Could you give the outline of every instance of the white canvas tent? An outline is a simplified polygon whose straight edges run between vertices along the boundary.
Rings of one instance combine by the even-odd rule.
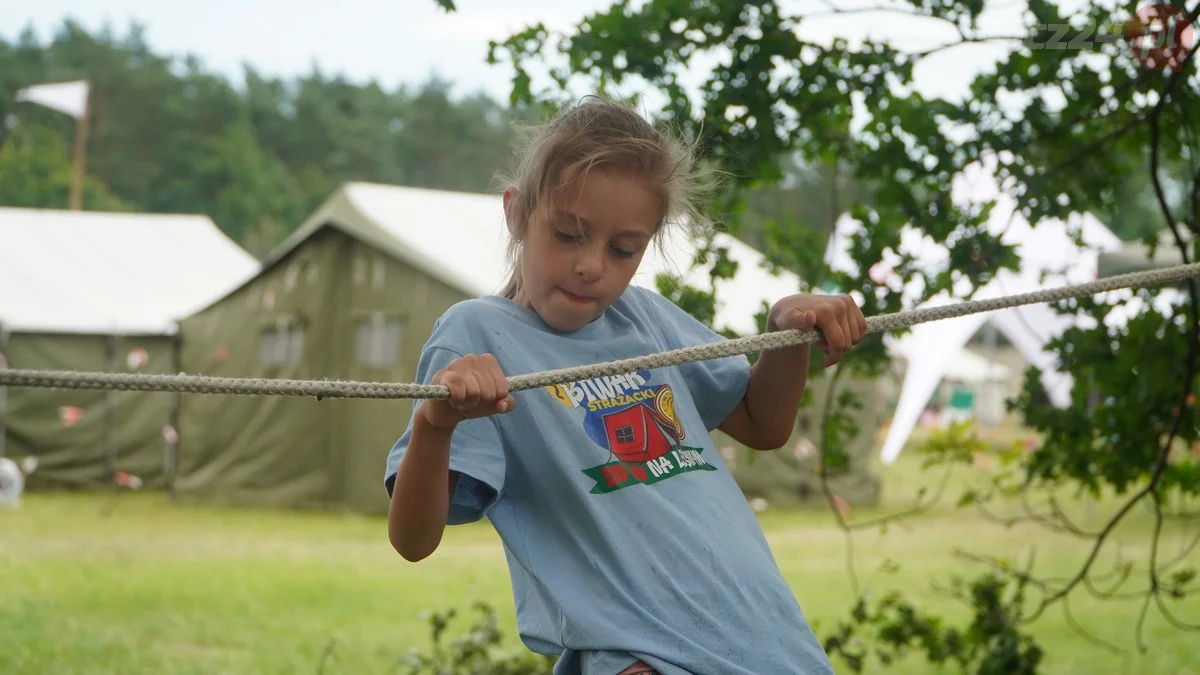
[[[1033,304],[915,326],[901,341],[888,337],[889,345],[907,360],[907,368],[893,420],[881,450],[882,460],[889,465],[898,456],[923,410],[951,363],[961,355],[968,340],[988,321],[1008,339],[1028,362],[1042,370],[1041,382],[1052,405],[1063,408],[1069,403],[1073,384],[1069,375],[1058,371],[1054,356],[1044,349],[1049,342],[1077,320],[1059,315],[1046,304]],[[989,221],[989,231],[1016,247],[1021,260],[1021,272],[1001,271],[973,296],[978,299],[1021,294],[1049,287],[1081,283],[1097,279],[1099,253],[1118,250],[1122,242],[1090,213],[1073,214],[1067,221],[1046,220],[1033,227],[1015,209],[1015,199],[999,190],[989,166],[974,165],[957,178],[952,189],[953,198],[959,205],[997,199]],[[903,232],[901,250],[915,257],[924,270],[943,269],[948,252],[910,227]],[[853,271],[847,252],[847,238],[861,225],[844,216],[827,252],[827,259],[833,267]],[[1120,325],[1130,315],[1141,310],[1136,297],[1107,316],[1106,325]],[[895,279],[891,288],[903,291],[907,309],[917,304],[922,288],[916,283],[902,290]],[[1157,303],[1173,303],[1178,295],[1169,290],[1159,293]],[[891,256],[871,272],[882,278],[887,275],[887,263],[897,257]],[[935,306],[952,301],[943,293],[920,306]],[[1085,247],[1077,247],[1071,236],[1078,231]],[[1113,294],[1129,297],[1129,291]]]
[[[175,322],[227,292],[257,270],[257,261],[228,237],[205,215],[115,213],[15,208],[0,208],[0,322],[11,332],[172,335],[176,332]]]
[[[0,368],[163,373],[178,372],[178,320],[235,287],[258,269],[258,262],[204,216],[93,212],[0,207]],[[174,397],[144,392],[0,388],[0,455],[38,457],[39,468],[30,481],[61,487],[82,487],[108,483],[118,470],[147,477],[146,486],[165,480],[170,455]]]

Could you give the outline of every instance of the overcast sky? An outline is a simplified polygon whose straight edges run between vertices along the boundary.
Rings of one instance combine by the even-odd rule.
[[[339,72],[357,81],[375,79],[390,89],[399,83],[418,84],[435,74],[454,82],[458,95],[481,90],[502,101],[507,97],[509,72],[505,66],[487,66],[485,59],[488,39],[501,39],[536,20],[553,27],[568,27],[588,14],[611,5],[609,0],[458,0],[459,12],[447,15],[431,0],[210,0],[206,3],[163,0],[0,0],[3,7],[0,35],[12,39],[30,24],[44,41],[69,17],[94,30],[108,22],[122,35],[133,20],[145,26],[148,42],[159,53],[198,55],[208,67],[237,78],[244,62],[269,75],[293,75],[309,71],[315,62],[327,73]],[[838,35],[853,41],[868,36],[892,40],[899,47],[917,49],[952,40],[955,35],[939,22],[908,20],[891,12],[811,19],[800,29],[805,38],[822,41]],[[918,85],[924,92],[952,96],[962,92],[971,75],[995,62],[1004,47],[968,45],[929,59],[918,74]],[[1021,34],[1021,15],[1025,0],[990,0],[982,29],[991,34]],[[842,8],[880,5],[883,0],[792,0],[791,7],[819,13],[830,3]]]

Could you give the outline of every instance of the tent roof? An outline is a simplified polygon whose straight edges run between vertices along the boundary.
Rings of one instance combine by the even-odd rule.
[[[1152,256],[1149,247],[1140,241],[1122,242],[1118,250],[1101,252],[1098,259],[1099,275],[1104,277],[1184,264],[1184,259],[1170,229],[1164,228],[1157,235],[1157,245]],[[1181,226],[1179,230],[1185,245],[1192,244],[1195,238],[1186,226]]]
[[[94,212],[0,207],[0,322],[13,331],[91,334],[175,334],[176,321],[222,295],[257,271],[258,261],[221,232],[207,216]]]
[[[267,258],[267,266],[278,261],[323,227],[337,228],[419,269],[472,297],[499,292],[507,276],[505,250],[507,239],[501,196],[355,182],[344,184],[285,241]],[[764,300],[769,303],[798,290],[798,278],[793,274],[772,275],[761,267],[764,255],[733,237],[719,232],[714,242],[729,249],[729,257],[739,263],[737,278],[718,284],[716,324],[746,334],[758,332],[755,316]],[[680,274],[688,283],[707,288],[709,279],[703,270],[689,270],[695,248],[686,236],[672,229],[662,247],[654,247],[646,256],[632,283],[653,289],[656,274],[662,272]]]

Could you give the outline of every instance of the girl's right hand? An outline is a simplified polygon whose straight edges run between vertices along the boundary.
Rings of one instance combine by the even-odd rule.
[[[420,408],[427,422],[436,428],[451,429],[463,420],[512,411],[516,401],[509,391],[507,379],[493,355],[487,354],[476,355],[470,354],[452,362],[435,374],[431,382],[446,386],[451,394],[449,399],[425,400]]]

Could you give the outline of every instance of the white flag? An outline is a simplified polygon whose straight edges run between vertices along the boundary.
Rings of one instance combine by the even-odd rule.
[[[89,82],[85,80],[67,82],[43,84],[31,86],[18,91],[16,95],[16,101],[27,101],[50,108],[78,119],[82,118],[87,108],[89,89]]]

